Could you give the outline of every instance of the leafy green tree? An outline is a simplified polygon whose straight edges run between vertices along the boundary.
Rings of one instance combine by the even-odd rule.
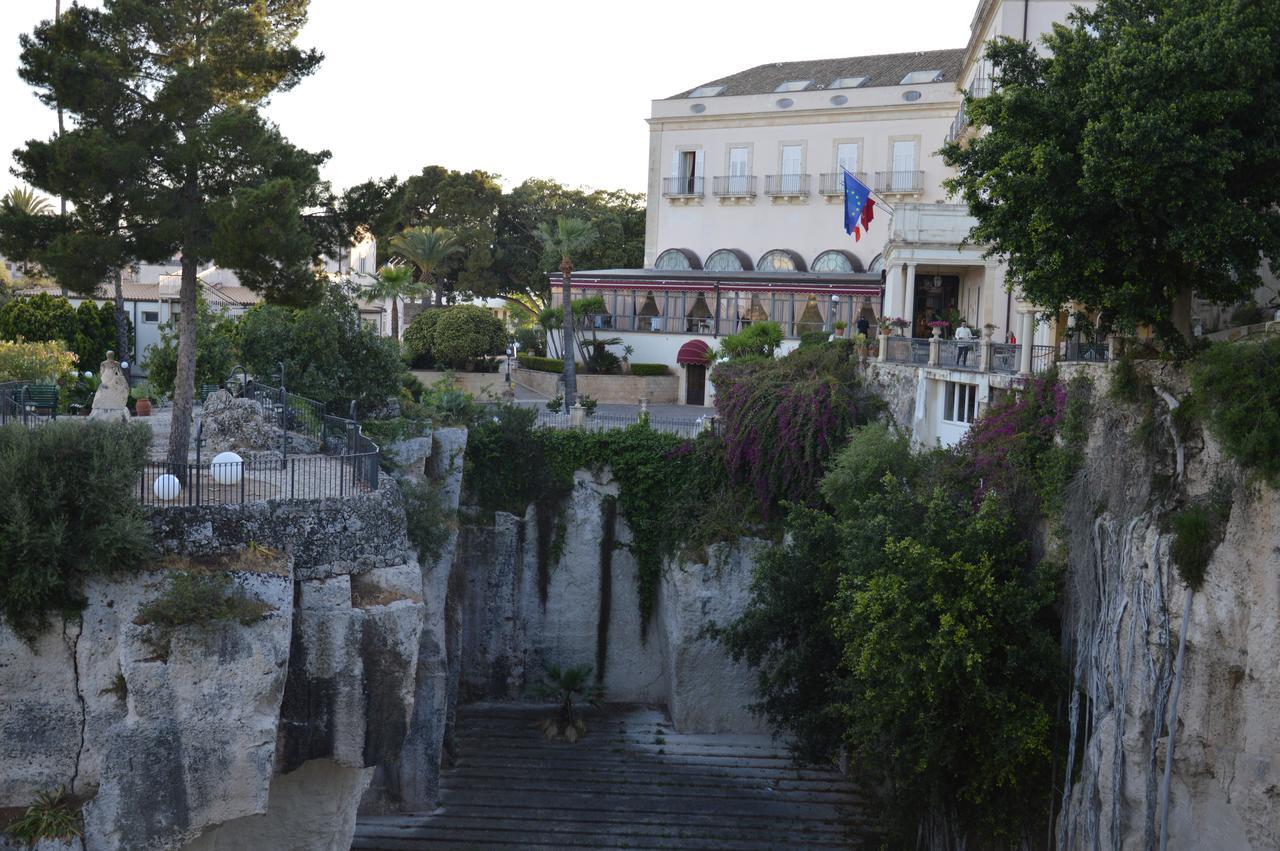
[[[449,261],[464,250],[455,233],[443,227],[408,228],[391,239],[391,248],[393,252],[409,261],[416,269],[418,277],[417,287],[404,283],[405,294],[419,295],[428,285],[435,285],[434,307],[443,307],[444,301],[442,271]]]
[[[499,354],[504,350],[507,340],[506,329],[502,322],[487,309],[474,305],[454,305],[442,311],[435,325],[431,350],[436,360],[451,367],[461,369],[487,356]]]
[[[241,359],[240,327],[238,318],[212,306],[202,297],[197,299],[197,347],[195,380],[197,385],[220,385],[228,379],[233,368]],[[160,327],[160,340],[145,352],[142,363],[147,372],[148,381],[159,391],[168,395],[173,395],[177,371],[178,349],[178,328],[170,321]]]
[[[318,304],[301,309],[267,304],[255,306],[238,320],[242,362],[251,374],[265,378],[278,373],[278,363],[283,363],[288,391],[325,403],[331,411],[345,415],[352,400],[363,413],[383,407],[388,397],[397,397],[404,368],[394,341],[380,335],[360,318],[354,301],[337,285],[326,287],[324,296]]]
[[[408,266],[396,266],[386,265],[381,268],[373,282],[363,289],[364,296],[373,300],[383,300],[389,302],[391,309],[391,338],[400,340],[399,325],[399,302],[401,298],[419,295],[424,289],[423,285],[413,280],[414,269]]]
[[[312,154],[290,145],[258,110],[273,93],[291,89],[316,68],[321,56],[292,44],[306,20],[308,0],[108,0],[100,10],[76,6],[23,38],[20,73],[45,103],[68,111],[72,127],[48,141],[32,141],[16,154],[19,177],[92,213],[94,220],[78,224],[32,222],[33,217],[0,220],[0,230],[52,252],[70,232],[89,244],[101,241],[100,264],[114,264],[127,255],[154,262],[181,253],[182,269],[174,415],[168,450],[171,463],[186,463],[196,371],[197,270],[209,259],[236,271],[241,281],[275,301],[305,302],[320,291],[313,265],[318,253],[313,228],[299,211],[321,201],[318,168],[328,154]],[[107,204],[108,189],[121,195]]]
[[[944,160],[959,171],[947,188],[961,196],[978,220],[971,237],[1008,261],[1009,276],[1033,303],[1056,310],[1074,301],[1101,312],[1118,328],[1149,325],[1166,341],[1179,348],[1189,334],[1191,293],[1218,304],[1238,301],[1258,287],[1260,260],[1280,261],[1280,154],[1274,140],[1280,121],[1280,65],[1259,58],[1272,56],[1280,42],[1279,0],[1102,0],[1093,11],[1078,10],[1044,39],[1049,55],[1024,42],[998,40],[987,49],[998,85],[993,95],[966,104],[975,123],[990,129],[969,143],[944,146]]]
[[[573,316],[571,278],[574,268],[573,257],[588,248],[597,238],[593,228],[584,220],[559,216],[553,225],[545,221],[538,226],[536,233],[547,253],[559,257],[559,269],[561,276],[563,300],[562,313]],[[572,407],[576,393],[576,381],[572,322],[562,322],[562,338],[564,361],[565,404]]]
[[[419,313],[405,330],[402,342],[402,352],[410,365],[417,368],[428,368],[433,365],[435,360],[434,347],[434,339],[436,324],[445,311],[427,310]]]
[[[59,340],[76,355],[81,369],[96,369],[105,357],[106,351],[117,348],[115,313],[113,305],[85,301],[77,308],[73,308],[67,299],[47,293],[39,293],[33,296],[18,297],[0,306],[0,339],[38,341]],[[127,350],[119,352],[121,358],[128,357]]]

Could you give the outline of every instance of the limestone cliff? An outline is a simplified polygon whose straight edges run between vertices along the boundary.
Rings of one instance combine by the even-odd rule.
[[[1248,481],[1199,428],[1182,435],[1172,427],[1166,402],[1156,400],[1153,410],[1106,400],[1106,374],[1094,369],[1100,384],[1084,469],[1069,493],[1062,534],[1069,552],[1065,635],[1075,686],[1066,720],[1072,733],[1057,844],[1059,848],[1152,848],[1159,839],[1162,777],[1170,741],[1165,719],[1172,717],[1178,644],[1185,628],[1186,644],[1182,683],[1172,727],[1175,743],[1171,775],[1168,846],[1172,849],[1268,849],[1280,847],[1280,597],[1280,495],[1266,485]],[[1214,487],[1234,497],[1224,539],[1211,560],[1204,587],[1191,597],[1169,558],[1168,514],[1189,500],[1207,498]],[[1185,379],[1167,366],[1151,374],[1156,385],[1179,395]]]

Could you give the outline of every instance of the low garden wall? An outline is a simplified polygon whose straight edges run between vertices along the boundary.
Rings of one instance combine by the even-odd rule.
[[[676,375],[657,376],[577,374],[577,393],[589,396],[601,403],[636,404],[644,397],[651,404],[673,404],[677,403],[679,379]],[[560,393],[559,386],[561,375],[519,368],[513,372],[513,381],[544,395],[554,397]]]

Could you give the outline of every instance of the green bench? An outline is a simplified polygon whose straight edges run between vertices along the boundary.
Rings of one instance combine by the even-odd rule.
[[[59,388],[52,384],[31,384],[23,387],[19,392],[18,397],[21,401],[24,413],[47,414],[56,420],[59,403]]]

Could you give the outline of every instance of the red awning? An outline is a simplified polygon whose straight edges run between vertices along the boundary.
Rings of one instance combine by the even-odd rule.
[[[682,345],[677,354],[677,364],[687,364],[706,365],[709,361],[712,350],[703,340],[692,340]]]

